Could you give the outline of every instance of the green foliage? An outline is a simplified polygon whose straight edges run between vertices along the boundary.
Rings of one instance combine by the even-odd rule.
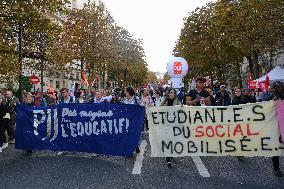
[[[270,53],[274,54],[279,48],[284,35],[284,27],[283,22],[284,14],[283,1],[275,0],[264,1],[254,0],[240,1],[242,0],[234,0],[230,1],[220,0],[215,3],[209,3],[205,6],[197,9],[189,14],[185,21],[178,41],[175,47],[175,51],[179,51],[181,56],[185,57],[190,64],[190,72],[185,79],[201,76],[209,76],[214,79],[224,82],[224,81],[235,83],[241,79],[240,72],[240,67],[244,57],[249,58],[250,71],[256,77],[258,76],[261,68],[257,57]]]
[[[18,58],[19,24],[23,25],[23,35],[22,39],[23,43],[23,58],[30,58],[31,62],[27,61],[25,67],[35,69],[32,59],[43,59],[48,60],[48,58],[45,54],[49,47],[49,43],[54,37],[56,32],[60,31],[60,27],[59,23],[54,22],[50,19],[52,14],[64,14],[68,10],[65,8],[66,0],[61,1],[55,0],[48,0],[50,1],[40,0],[27,1],[19,0],[0,0],[0,38],[2,39],[0,42],[0,62],[1,66],[0,73],[0,79],[4,81],[7,76],[17,78],[18,78],[18,65],[19,61]]]
[[[121,80],[126,84],[134,83],[139,84],[144,82],[147,78],[147,65],[144,59],[145,58],[144,51],[142,47],[142,41],[133,37],[127,30],[121,27],[117,26],[113,19],[106,10],[103,5],[96,5],[95,3],[85,4],[84,9],[73,11],[68,17],[68,19],[64,26],[65,30],[60,40],[62,44],[66,44],[66,48],[63,49],[71,51],[67,53],[72,60],[84,60],[84,65],[89,76],[89,82],[92,82],[95,77],[100,74],[104,79],[107,74],[111,80],[121,82]]]
[[[30,82],[29,80],[29,76],[23,76],[23,81],[22,79],[23,83],[23,86],[24,90],[25,90],[29,92],[31,92],[31,90],[33,86]]]
[[[66,9],[66,0],[62,1],[54,0],[47,1],[41,0],[26,1],[16,0],[0,0],[0,36],[2,40],[0,42],[0,80],[5,81],[5,77],[14,77],[10,79],[16,81],[18,77],[18,72],[19,68],[18,63],[18,43],[19,23],[23,24],[23,55],[25,59],[24,65],[25,69],[39,70],[39,63],[42,59],[46,63],[44,69],[47,75],[62,75],[62,73],[69,73],[72,69],[70,66],[76,61],[82,61],[88,75],[90,84],[97,75],[103,76],[112,75],[112,80],[119,81],[123,80],[126,83],[140,84],[147,80],[147,66],[141,40],[135,38],[125,29],[118,26],[105,8],[103,4],[97,5],[95,2],[86,4],[83,9],[71,10]],[[65,19],[59,15],[64,15]]]

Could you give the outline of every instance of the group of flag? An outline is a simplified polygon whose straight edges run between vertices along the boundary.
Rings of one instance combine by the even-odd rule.
[[[250,90],[253,89],[260,89],[263,93],[268,90],[269,84],[270,80],[269,82],[269,76],[267,72],[266,77],[266,79],[265,80],[260,82],[252,79],[252,78],[251,74],[248,75],[247,84],[247,85]]]
[[[86,74],[84,70],[82,70],[81,75],[81,84],[82,86],[86,86],[89,87],[90,86],[87,79]],[[99,76],[97,74],[93,81],[91,85],[91,87],[96,86],[96,84],[97,84],[99,80]]]
[[[99,75],[96,76],[93,81],[91,85],[92,86],[90,86],[86,76],[86,72],[83,70],[82,69],[81,76],[81,84],[82,86],[91,87],[96,86],[99,80]],[[55,91],[51,85],[50,85],[47,90],[47,93],[52,93],[52,96],[55,96]],[[71,94],[71,96],[74,96],[75,88],[75,80],[72,85]],[[38,90],[36,93],[40,96],[42,96],[41,92]]]

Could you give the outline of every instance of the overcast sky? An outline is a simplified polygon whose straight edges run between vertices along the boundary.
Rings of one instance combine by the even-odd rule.
[[[175,45],[175,42],[178,38],[183,25],[183,18],[188,16],[188,12],[194,11],[197,7],[206,5],[211,0],[102,0],[113,17],[119,26],[121,26],[128,30],[135,38],[139,38],[143,40],[143,47],[145,51],[148,68],[152,71],[166,72],[166,64],[171,55],[173,49]],[[81,5],[88,0],[78,0],[78,5]]]

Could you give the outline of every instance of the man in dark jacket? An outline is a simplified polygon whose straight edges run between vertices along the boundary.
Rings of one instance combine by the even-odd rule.
[[[7,90],[5,93],[5,99],[3,99],[4,104],[5,102],[6,109],[6,113],[3,118],[3,122],[5,130],[7,130],[7,131],[9,138],[9,143],[12,143],[12,142],[15,138],[15,134],[13,128],[12,128],[10,123],[11,121],[11,114],[13,110],[12,102],[15,98],[16,99],[12,92],[12,91]],[[6,148],[8,144],[8,143],[6,143]]]
[[[215,101],[215,105],[218,106],[229,106],[231,104],[231,100],[228,92],[227,91],[225,87],[225,85],[221,85],[220,87],[220,91],[216,94]]]

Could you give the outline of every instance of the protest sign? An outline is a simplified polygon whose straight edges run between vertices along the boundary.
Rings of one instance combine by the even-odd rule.
[[[198,107],[188,106],[158,107],[148,108],[147,112],[149,123],[149,136],[151,147],[151,157],[172,157],[195,156],[266,156],[268,157],[282,155],[284,147],[280,142],[280,134],[277,121],[276,112],[276,106],[274,101],[225,107]]]
[[[17,110],[16,147],[18,149],[46,150],[57,151],[75,151],[86,152],[110,155],[125,156],[131,155],[137,146],[139,141],[144,121],[145,109],[137,105],[99,103],[101,104],[61,104],[54,107],[34,107],[21,105],[17,106]]]

